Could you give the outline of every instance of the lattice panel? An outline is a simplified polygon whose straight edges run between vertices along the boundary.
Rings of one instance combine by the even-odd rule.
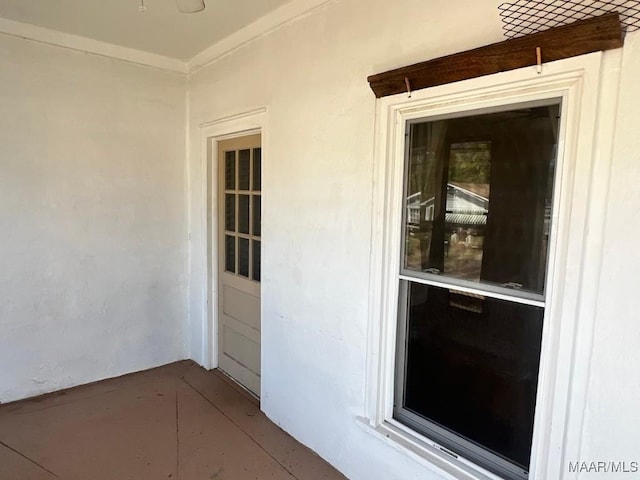
[[[574,22],[578,20],[594,17],[613,12],[619,13],[623,28],[626,32],[640,29],[640,0],[585,1],[557,0],[518,0],[512,3],[503,3],[498,7],[503,24],[504,35],[508,38],[515,38]]]

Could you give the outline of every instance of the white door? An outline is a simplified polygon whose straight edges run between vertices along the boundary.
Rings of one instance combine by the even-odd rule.
[[[261,210],[261,136],[258,134],[222,141],[218,145],[219,172],[218,199],[219,236],[218,307],[218,336],[219,368],[228,374],[256,395],[260,396],[260,294]]]

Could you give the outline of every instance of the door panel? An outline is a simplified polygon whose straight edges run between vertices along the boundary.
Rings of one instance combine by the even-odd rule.
[[[219,172],[218,198],[219,262],[218,335],[219,367],[256,395],[260,395],[260,286],[261,180],[261,135],[252,135],[218,142]]]
[[[237,320],[254,329],[259,335],[260,331],[260,299],[252,295],[248,295],[242,291],[229,285],[224,285],[223,298],[223,311],[226,316]]]

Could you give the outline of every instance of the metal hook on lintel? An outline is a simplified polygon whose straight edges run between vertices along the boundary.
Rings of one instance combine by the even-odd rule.
[[[408,78],[406,77],[404,78],[407,92],[408,96],[408,98],[411,98],[412,93],[411,90],[410,82]]]
[[[536,47],[536,70],[538,74],[542,74],[542,62],[541,49],[538,45],[538,47]]]

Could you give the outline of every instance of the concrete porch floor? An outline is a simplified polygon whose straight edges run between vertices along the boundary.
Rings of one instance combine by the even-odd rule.
[[[342,475],[310,450],[299,443],[266,418],[260,411],[257,402],[217,371],[208,372],[188,360],[154,369],[71,389],[57,393],[0,406],[0,480],[126,480],[246,480],[294,480],[345,479]]]

